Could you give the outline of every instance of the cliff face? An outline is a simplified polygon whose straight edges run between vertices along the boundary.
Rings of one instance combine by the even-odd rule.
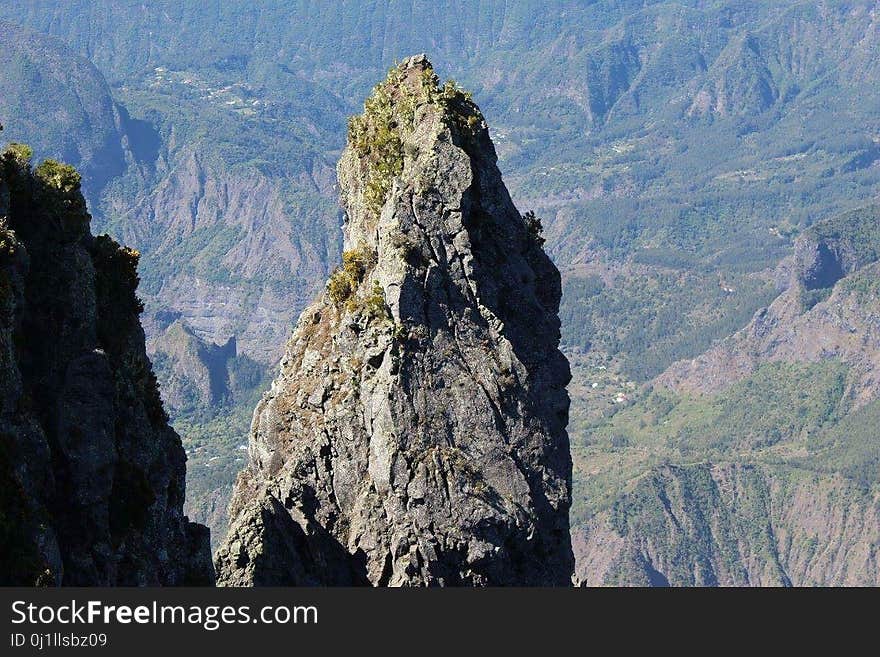
[[[180,440],[168,424],[144,347],[144,336],[138,318],[141,308],[135,293],[137,253],[89,233],[89,216],[79,189],[80,177],[71,167],[48,161],[31,172],[27,147],[13,146],[0,159],[0,451],[0,580],[3,584],[110,585],[159,585],[210,584],[213,580],[207,529],[189,522],[183,514],[185,457]]]
[[[569,584],[573,567],[568,518],[571,470],[567,433],[569,368],[558,348],[560,275],[542,250],[539,221],[519,215],[504,187],[483,117],[467,95],[450,84],[440,87],[429,63],[420,55],[395,68],[367,101],[365,114],[351,120],[348,146],[337,168],[346,215],[344,264],[329,279],[325,293],[302,314],[283,358],[280,374],[255,411],[247,467],[238,478],[230,509],[230,531],[216,558],[219,583],[227,585],[373,584],[406,585]]]
[[[880,496],[855,486],[844,477],[809,473],[792,469],[732,465],[718,466],[699,465],[695,466],[668,466],[652,470],[630,491],[617,500],[611,510],[598,515],[573,534],[578,558],[577,577],[583,585],[704,586],[875,586],[880,584],[876,547],[880,538]]]

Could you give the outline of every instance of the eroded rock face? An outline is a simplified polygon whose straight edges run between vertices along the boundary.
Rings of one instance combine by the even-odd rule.
[[[23,585],[200,585],[214,582],[207,528],[189,522],[183,514],[185,457],[179,438],[168,425],[144,346],[144,335],[139,322],[140,302],[135,297],[137,253],[89,232],[89,217],[79,187],[79,175],[69,167],[50,162],[30,171],[28,150],[17,146],[0,157],[0,583]]]
[[[467,95],[451,85],[441,86],[423,55],[394,68],[367,103],[365,115],[354,120],[338,172],[346,216],[344,265],[329,280],[326,292],[302,314],[282,361],[280,375],[255,411],[247,467],[238,478],[230,509],[230,531],[216,558],[219,583],[227,585],[371,584],[376,585],[568,585],[574,568],[569,533],[571,465],[567,433],[569,367],[559,348],[560,275],[541,248],[539,222],[516,211],[502,182],[484,119]]]

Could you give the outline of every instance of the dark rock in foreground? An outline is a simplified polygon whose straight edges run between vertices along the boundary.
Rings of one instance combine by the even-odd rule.
[[[89,217],[79,187],[79,175],[70,167],[49,161],[31,171],[27,147],[11,146],[0,160],[0,583],[8,585],[202,585],[214,582],[207,528],[188,522],[182,511],[185,489],[185,456],[178,435],[169,427],[144,346],[144,336],[138,318],[141,308],[135,294],[137,253],[89,232]]]

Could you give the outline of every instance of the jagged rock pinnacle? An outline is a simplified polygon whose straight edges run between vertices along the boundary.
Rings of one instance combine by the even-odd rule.
[[[282,362],[280,374],[255,411],[247,466],[238,478],[230,508],[230,531],[215,560],[221,585],[371,584],[376,585],[568,585],[573,568],[569,531],[571,464],[567,433],[569,367],[559,348],[560,275],[541,248],[540,222],[517,212],[503,184],[483,115],[468,94],[450,82],[441,85],[425,55],[416,55],[395,66],[366,102],[364,114],[350,120],[348,144],[337,169],[345,215],[345,252],[323,295],[301,315]]]

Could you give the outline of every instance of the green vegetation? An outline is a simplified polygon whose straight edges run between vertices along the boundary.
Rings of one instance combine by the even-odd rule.
[[[33,170],[33,179],[38,185],[36,196],[40,199],[42,209],[47,218],[51,218],[62,231],[69,231],[71,235],[80,234],[87,230],[91,217],[88,212],[85,200],[81,193],[81,175],[74,167],[48,158]]]
[[[873,205],[838,215],[816,224],[805,232],[805,236],[812,237],[821,243],[830,244],[845,255],[850,272],[869,263],[880,261],[880,205]]]
[[[360,306],[364,309],[368,317],[373,320],[383,320],[388,318],[388,310],[385,302],[384,291],[379,281],[374,280],[372,285],[362,297],[358,297],[357,293],[368,272],[374,268],[376,263],[376,254],[365,247],[359,247],[343,253],[343,264],[332,272],[327,284],[327,292],[333,302],[337,305],[345,304],[345,309],[349,312],[355,312]]]
[[[241,394],[246,391],[251,391],[260,390],[267,376],[266,368],[246,356],[238,355],[227,362],[227,366],[229,375],[229,385],[231,390],[235,393]]]
[[[60,41],[31,31],[21,26],[22,13],[8,22],[0,18],[0,43],[4,44],[0,54],[0,116],[3,120],[6,138],[14,142],[27,140],[33,150],[16,145],[23,166],[35,155],[39,160],[49,157],[74,164],[83,175],[89,191],[97,192],[109,179],[122,173],[125,165],[117,107],[110,97],[107,85],[91,64],[62,45]]]
[[[69,195],[79,192],[81,185],[81,176],[77,170],[71,165],[60,163],[51,159],[47,159],[34,169],[35,177],[51,188],[64,194]]]
[[[721,502],[722,493],[708,465],[664,466],[640,479],[630,490],[615,501],[610,511],[612,526],[623,536],[650,537],[653,556],[662,562],[664,573],[658,572],[648,564],[633,562],[624,557],[610,571],[609,585],[715,586],[723,581],[744,583],[748,580],[743,557],[760,555],[769,570],[775,568],[778,579],[786,582],[786,574],[778,566],[778,547],[768,526],[770,512],[770,494],[766,481],[756,469],[740,469],[736,475],[737,505],[734,511]],[[675,517],[687,518],[687,522],[676,522]],[[748,556],[741,553],[742,547],[749,551]]]
[[[388,80],[377,85],[365,103],[363,115],[349,118],[349,142],[361,158],[367,162],[368,170],[364,194],[368,209],[378,217],[394,179],[403,169],[403,147],[400,130],[411,129],[416,98],[411,86],[400,86],[400,72],[396,67],[391,70]]]
[[[10,143],[3,152],[2,157],[5,159],[10,159],[15,162],[18,167],[22,169],[28,169],[31,165],[33,154],[33,149],[29,146],[25,144],[15,143]]]
[[[338,305],[350,299],[360,285],[366,274],[375,264],[375,254],[364,247],[358,247],[343,253],[343,264],[332,272],[327,284],[327,290],[331,299]]]
[[[527,211],[523,216],[528,232],[539,246],[543,246],[547,240],[543,236],[543,226],[541,218],[537,217],[533,211]]]
[[[258,383],[249,387],[236,387],[236,396],[224,406],[212,408],[194,406],[192,410],[172,418],[172,425],[180,435],[187,454],[187,513],[192,517],[197,517],[210,525],[212,544],[216,547],[226,534],[226,506],[236,477],[245,464],[250,425],[254,409],[268,383],[266,377],[269,373],[261,369]],[[240,370],[243,365],[230,363],[230,379],[236,378],[233,372]]]
[[[697,454],[702,458],[722,458],[734,450],[754,451],[773,446],[780,442],[803,441],[837,420],[843,404],[847,369],[833,360],[816,364],[772,363],[762,366],[750,377],[733,385],[723,393],[708,397],[678,396],[662,390],[655,390],[633,405],[616,413],[608,423],[585,431],[585,444],[610,444],[614,436],[626,436],[630,445],[655,444],[665,452],[687,458]]]
[[[846,395],[847,368],[834,360],[811,364],[778,362],[762,366],[751,376],[715,396],[682,396],[661,390],[647,391],[609,417],[571,431],[574,455],[576,491],[572,522],[580,521],[611,504],[627,486],[652,468],[663,463],[788,462],[798,466],[819,468],[820,461],[802,458],[802,453],[830,440],[848,407]]]
[[[5,227],[0,224],[0,265],[14,256],[19,245],[14,232]]]
[[[801,291],[800,299],[801,303],[802,311],[805,312],[811,309],[818,304],[828,299],[832,292],[832,287],[826,287],[824,288],[818,288],[810,290],[805,289]]]
[[[840,282],[840,287],[844,292],[854,294],[859,303],[864,304],[875,302],[880,298],[880,267],[875,266],[856,273],[847,277]]]
[[[467,136],[472,136],[484,125],[485,119],[479,107],[474,103],[472,93],[460,87],[456,81],[449,79],[441,87],[436,75],[431,71],[429,81],[426,85],[429,91],[429,101],[439,104],[444,110],[443,117],[458,128],[460,134]]]
[[[264,281],[259,277],[251,281],[244,281],[239,277],[233,277],[229,269],[217,266],[233,246],[241,240],[243,232],[239,226],[221,225],[198,227],[188,238],[172,246],[172,252],[156,258],[145,253],[143,282],[142,291],[147,294],[156,294],[161,288],[163,282],[176,275],[189,274],[211,283],[227,285],[233,284],[255,286]]]
[[[404,135],[412,131],[416,107],[430,103],[440,107],[444,118],[465,131],[474,132],[483,119],[470,94],[461,89],[452,79],[441,85],[432,67],[408,69],[398,64],[390,69],[385,80],[377,85],[365,102],[363,115],[349,117],[348,123],[348,142],[366,164],[367,176],[364,193],[368,210],[375,216],[379,215],[395,178],[402,172],[404,160],[403,143]]]
[[[369,294],[364,301],[364,305],[368,316],[372,319],[378,321],[388,319],[389,315],[385,300],[384,291],[379,281],[374,281]]]
[[[839,472],[865,489],[870,490],[880,482],[880,428],[880,400],[874,400],[843,417],[840,422],[811,436],[808,442],[810,455],[798,461],[799,466],[829,473]]]
[[[772,282],[761,277],[705,271],[701,268],[681,269],[632,267],[617,274],[611,285],[595,274],[584,276],[569,274],[563,277],[563,299],[560,313],[563,325],[563,343],[567,348],[604,354],[620,366],[621,373],[634,381],[646,381],[660,373],[677,360],[693,357],[705,351],[716,341],[729,335],[748,323],[756,310],[770,303],[777,293]]]

